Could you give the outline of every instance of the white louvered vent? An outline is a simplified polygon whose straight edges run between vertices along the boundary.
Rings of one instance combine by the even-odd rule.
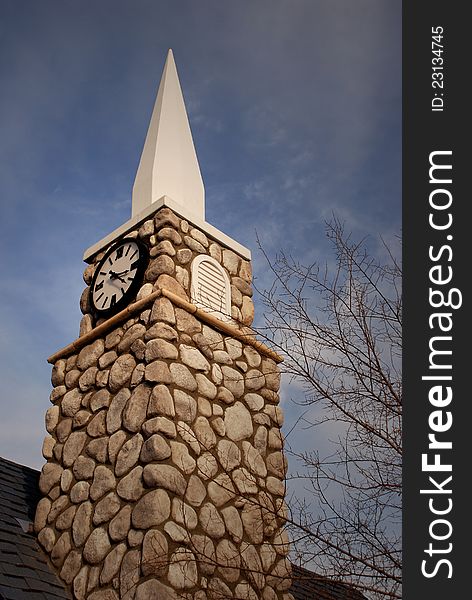
[[[200,308],[224,320],[231,320],[231,304],[230,285],[228,276],[222,267],[215,259],[205,256],[199,256],[194,259],[192,266],[192,302]]]

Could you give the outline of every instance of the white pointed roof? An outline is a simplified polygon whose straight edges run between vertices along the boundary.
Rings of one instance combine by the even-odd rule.
[[[165,196],[173,200],[189,218],[194,217],[205,221],[204,187],[192,137],[172,50],[169,49],[137,172],[132,193],[132,217],[139,214],[150,205]]]
[[[223,246],[231,249],[250,261],[251,255],[249,250],[210,224],[205,221],[204,196],[204,189],[183,98],[172,52],[169,50],[145,142],[133,187],[132,200],[132,217],[99,241],[84,251],[84,261],[89,262],[113,242],[128,233],[153,216],[160,208],[167,207],[191,223]]]

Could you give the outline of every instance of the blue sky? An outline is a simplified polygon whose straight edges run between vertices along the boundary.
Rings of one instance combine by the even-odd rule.
[[[2,382],[0,436],[0,456],[38,468],[42,465],[41,446],[45,432],[43,419],[51,389],[48,356],[77,337],[80,318],[79,300],[83,287],[83,251],[130,218],[132,186],[168,47],[174,51],[206,190],[206,220],[252,250],[255,275],[260,286],[270,283],[263,259],[257,249],[256,232],[269,255],[283,249],[305,263],[328,256],[322,223],[336,211],[356,237],[371,235],[374,252],[380,235],[389,240],[401,230],[401,2],[386,0],[242,0],[227,3],[216,0],[40,0],[0,0],[0,377]],[[288,426],[297,417],[287,389],[285,402]],[[301,443],[308,443],[307,434],[299,433]]]

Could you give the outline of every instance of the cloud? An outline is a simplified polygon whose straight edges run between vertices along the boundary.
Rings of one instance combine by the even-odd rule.
[[[271,276],[256,243],[256,234],[271,257],[282,249],[306,264],[329,257],[322,223],[335,210],[355,233],[392,238],[400,221],[400,7],[394,3],[298,0],[294,3],[274,0],[216,3],[212,0],[142,1],[60,3],[44,0],[40,3],[9,3],[2,15],[2,53],[0,59],[0,196],[3,210],[0,225],[1,276],[5,291],[0,301],[2,315],[2,379],[8,383],[9,426],[17,421],[32,439],[28,462],[35,463],[42,436],[43,399],[48,392],[50,368],[44,361],[46,356],[77,336],[80,317],[78,304],[82,288],[82,252],[129,218],[132,186],[167,49],[173,47],[205,183],[208,221],[252,250],[257,285],[270,286]],[[0,441],[0,451],[14,459],[29,453],[13,440]],[[42,404],[39,418],[34,401]],[[381,243],[372,242],[381,253]]]

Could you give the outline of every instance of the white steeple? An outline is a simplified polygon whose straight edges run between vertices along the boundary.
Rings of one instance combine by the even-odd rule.
[[[205,221],[204,187],[196,154],[172,51],[169,49],[137,172],[132,193],[132,217],[136,216],[150,205],[164,196],[168,197],[180,206],[183,214]]]

